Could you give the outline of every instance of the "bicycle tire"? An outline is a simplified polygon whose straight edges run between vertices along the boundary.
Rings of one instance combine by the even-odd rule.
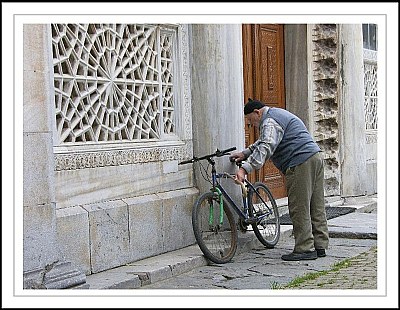
[[[260,182],[257,182],[253,184],[256,191],[260,194],[264,201],[268,205],[268,209],[267,207],[256,194],[252,191],[249,192],[249,215],[251,216],[264,213],[267,211],[272,213],[260,220],[256,223],[252,224],[253,230],[257,238],[262,244],[268,248],[273,248],[277,243],[279,239],[280,235],[280,224],[279,213],[277,205],[275,200],[271,192],[266,185]]]
[[[198,245],[206,258],[215,263],[220,264],[229,262],[235,254],[237,248],[238,236],[237,227],[232,213],[224,199],[223,208],[223,222],[222,227],[219,222],[220,216],[220,211],[219,194],[212,192],[208,192],[201,195],[195,202],[192,212],[192,222],[194,234]],[[213,222],[210,226],[209,213],[210,215],[210,202],[213,206]]]

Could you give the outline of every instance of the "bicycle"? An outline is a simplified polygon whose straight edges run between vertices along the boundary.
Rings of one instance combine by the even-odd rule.
[[[217,264],[221,264],[229,262],[234,256],[237,249],[238,237],[238,227],[245,231],[250,224],[258,240],[267,248],[273,248],[278,242],[280,235],[280,225],[279,214],[276,202],[271,192],[266,185],[261,182],[252,183],[246,179],[244,183],[235,179],[235,175],[226,172],[218,173],[216,170],[214,157],[219,157],[231,154],[229,153],[237,148],[233,147],[222,151],[217,149],[215,153],[199,157],[197,157],[177,163],[180,165],[198,162],[200,163],[200,170],[203,178],[212,185],[210,191],[201,194],[194,203],[192,213],[192,224],[195,237],[198,245],[206,258]],[[241,186],[242,196],[242,205],[240,206],[235,202],[221,183],[219,179],[229,179]],[[206,159],[211,167],[211,179],[208,171],[209,167],[205,168],[200,162]],[[238,216],[238,224],[236,221],[231,210],[233,210]],[[236,163],[239,167],[241,163]],[[204,170],[206,175],[203,174]]]

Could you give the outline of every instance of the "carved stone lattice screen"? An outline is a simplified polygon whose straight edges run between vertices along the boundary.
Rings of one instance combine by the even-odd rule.
[[[377,130],[377,103],[378,99],[377,78],[377,69],[376,52],[372,51],[364,50],[364,84],[365,96],[364,107],[366,127],[366,131],[373,130]]]
[[[366,155],[367,165],[370,165],[370,174],[371,180],[376,179],[377,151],[378,113],[377,109],[378,99],[377,76],[377,51],[363,49],[364,67],[364,103],[366,144]],[[376,192],[376,186],[372,188],[372,192]]]
[[[338,137],[339,133],[338,124],[337,78],[338,74],[337,56],[337,29],[335,24],[318,24],[313,26],[312,33],[313,67],[313,91],[315,130],[315,138],[324,153],[325,165],[325,190],[327,195],[338,195],[340,192],[340,164],[338,159],[339,148]]]
[[[175,33],[173,29],[166,29],[153,25],[119,24],[52,24],[52,39],[54,74],[56,123],[59,145],[76,144],[88,142],[137,141],[160,140],[165,135],[175,133],[173,67]]]

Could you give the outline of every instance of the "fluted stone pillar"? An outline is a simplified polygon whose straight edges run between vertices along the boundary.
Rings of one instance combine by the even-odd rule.
[[[339,73],[339,100],[341,128],[341,134],[342,146],[341,150],[342,166],[342,196],[353,196],[366,194],[367,184],[366,157],[366,144],[365,129],[364,106],[363,65],[363,44],[361,24],[340,24],[338,27],[338,33]]]
[[[24,208],[23,215],[23,289],[36,289],[65,288],[85,283],[87,278],[82,272],[73,268],[69,262],[65,261],[57,243],[56,231],[54,176],[53,137],[53,98],[54,98],[51,79],[52,75],[51,39],[50,25],[31,25],[25,24],[23,30],[23,122],[23,206],[16,206]]]
[[[192,82],[191,86],[192,96],[193,131],[193,151],[195,156],[199,156],[214,152],[217,148],[224,149],[235,146],[240,150],[244,147],[243,79],[242,37],[241,24],[200,24],[191,26],[192,39],[191,44]],[[209,189],[211,185],[203,180],[199,170],[195,170],[196,183],[201,192]],[[235,166],[229,162],[228,158],[224,158],[220,167],[227,171],[235,171]]]

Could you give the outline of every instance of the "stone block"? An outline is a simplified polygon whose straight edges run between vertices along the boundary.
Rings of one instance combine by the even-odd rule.
[[[193,188],[185,189],[160,193],[158,195],[162,201],[163,207],[163,214],[164,248],[164,252],[175,250],[195,243],[194,233],[192,227],[192,209],[194,201],[198,194],[197,189]]]
[[[162,192],[167,192],[189,187],[193,186],[193,170],[191,169],[189,170],[182,170],[171,173],[165,173],[159,177],[160,183],[160,190],[155,193]]]
[[[157,196],[153,194],[124,199],[124,202],[127,204],[129,212],[129,228],[130,250],[130,261],[134,261],[151,256],[159,254],[163,252],[163,234],[164,234],[162,222],[163,215],[162,202]]]
[[[161,169],[160,163],[147,163],[145,164],[138,164],[114,166],[110,165],[93,169],[75,169],[56,171],[55,178],[56,178],[55,187],[57,202],[57,206],[61,208],[81,204],[90,204],[96,201],[103,201],[128,197],[133,197],[156,193],[161,191],[160,185],[161,179]],[[79,156],[79,154],[73,155],[70,157]]]
[[[141,282],[138,275],[132,274],[127,272],[125,267],[116,268],[112,269],[96,274],[90,275],[92,276],[87,277],[87,284],[89,285],[88,289],[132,289],[141,287]]]
[[[50,204],[44,204],[46,205],[30,206],[24,207],[23,230],[23,268],[24,272],[40,269],[59,261],[61,253],[56,240],[55,219],[55,206]]]
[[[57,238],[65,258],[73,263],[76,268],[80,269],[87,275],[89,275],[91,270],[90,263],[90,251],[89,228],[88,212],[79,206],[74,206],[69,208],[61,209],[56,210],[57,228]]]
[[[178,162],[177,160],[174,160],[170,161],[166,161],[162,163],[163,171],[164,174],[168,174],[179,171],[178,170]]]
[[[48,77],[48,73],[42,72],[24,71],[23,80],[24,84],[23,101],[23,132],[51,132],[53,129],[53,124],[51,120],[55,116],[51,114],[53,110],[52,108],[53,104],[48,101],[53,99],[54,94],[50,91],[50,87]]]
[[[23,194],[23,206],[47,205],[54,201],[53,178],[53,170],[51,158],[49,157],[52,152],[50,143],[51,137],[51,133],[24,133],[23,140]]]
[[[100,202],[82,206],[89,214],[89,228],[90,240],[91,262],[92,273],[96,273],[104,270],[123,265],[129,262],[130,256],[129,236],[128,207],[122,200],[115,200],[114,201]]]
[[[23,46],[24,55],[23,60],[23,66],[25,71],[43,71],[47,69],[51,66],[51,59],[50,55],[51,51],[50,44],[51,46],[50,35],[50,24],[24,24],[23,31],[24,35]]]

